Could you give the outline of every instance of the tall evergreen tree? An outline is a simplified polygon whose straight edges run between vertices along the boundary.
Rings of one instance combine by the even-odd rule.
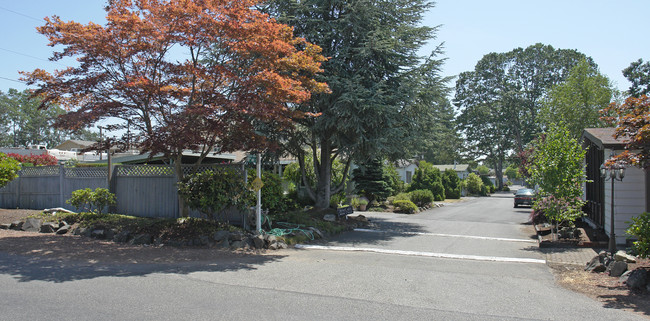
[[[356,192],[365,196],[371,201],[376,200],[384,200],[389,196],[390,196],[393,190],[390,185],[390,178],[388,173],[384,171],[382,163],[380,159],[374,159],[353,170],[353,180],[355,183],[355,190]]]
[[[384,155],[395,157],[414,145],[407,143],[419,136],[424,127],[423,123],[434,107],[426,103],[446,94],[445,81],[440,75],[442,60],[435,57],[440,53],[438,48],[426,60],[418,55],[419,48],[435,36],[436,28],[421,26],[423,14],[433,6],[431,2],[420,0],[275,0],[268,10],[282,22],[294,26],[295,33],[320,46],[329,60],[322,65],[324,71],[317,80],[327,82],[332,93],[316,95],[307,103],[301,104],[298,109],[320,115],[320,117],[300,119],[298,129],[289,133],[287,148],[297,157],[303,169],[308,165],[304,162],[304,146],[308,146],[313,156],[317,182],[315,189],[308,191],[318,208],[326,208],[329,204],[330,195],[341,190],[343,186],[331,186],[331,164],[334,159],[342,158],[349,164],[354,158],[361,162]]]

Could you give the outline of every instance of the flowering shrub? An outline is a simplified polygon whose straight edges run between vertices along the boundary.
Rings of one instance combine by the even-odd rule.
[[[559,226],[563,224],[573,225],[573,222],[584,215],[581,209],[585,202],[578,198],[559,198],[551,195],[542,198],[538,198],[533,207],[534,212],[542,213],[548,221],[555,224],[556,232]]]
[[[36,155],[31,154],[29,155],[21,155],[13,153],[9,153],[8,156],[16,160],[21,163],[26,164],[31,164],[35,166],[50,166],[58,164],[58,160],[53,156],[48,154]]]

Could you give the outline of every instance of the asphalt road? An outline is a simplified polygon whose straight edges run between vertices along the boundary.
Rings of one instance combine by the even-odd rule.
[[[640,316],[604,307],[600,303],[555,285],[552,274],[525,229],[529,209],[512,209],[512,196],[507,193],[485,198],[477,198],[412,215],[381,213],[366,213],[374,225],[367,231],[348,232],[327,243],[317,244],[328,248],[308,248],[283,250],[270,255],[226,259],[222,261],[178,264],[158,264],[98,265],[42,260],[29,256],[11,256],[0,252],[0,320],[255,320],[522,320],[644,320]]]

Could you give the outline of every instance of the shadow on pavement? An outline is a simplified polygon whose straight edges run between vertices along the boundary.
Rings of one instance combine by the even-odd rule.
[[[375,232],[366,232],[352,231],[343,233],[340,235],[332,238],[325,243],[332,245],[337,243],[366,244],[376,244],[400,238],[412,237],[417,235],[411,233],[423,233],[427,232],[423,227],[423,225],[411,223],[395,221],[381,218],[373,217],[369,226],[363,228],[368,230],[377,231]]]
[[[209,272],[221,272],[239,270],[254,270],[261,265],[282,259],[286,255],[233,253],[226,250],[203,248],[186,248],[133,246],[109,242],[103,242],[83,237],[51,236],[34,235],[14,238],[0,238],[0,274],[11,275],[20,282],[38,281],[57,282],[55,283],[104,277],[119,277],[142,276],[154,273],[175,273],[185,274],[202,271]]]

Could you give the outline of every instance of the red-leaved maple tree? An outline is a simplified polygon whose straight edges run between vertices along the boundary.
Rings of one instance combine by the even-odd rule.
[[[618,139],[622,139],[626,141],[626,150],[622,153],[613,157],[606,162],[606,166],[611,166],[620,163],[627,163],[647,170],[650,166],[650,97],[643,95],[640,97],[628,97],[623,104],[613,103],[602,111],[605,116],[601,117],[612,124],[616,127],[614,137]]]
[[[84,128],[106,118],[122,120],[109,126],[109,130],[126,132],[114,143],[136,145],[144,152],[162,153],[175,160],[179,174],[182,150],[202,150],[202,159],[216,146],[222,151],[242,149],[262,149],[272,142],[257,134],[256,126],[284,127],[292,125],[291,119],[312,116],[298,113],[289,107],[293,104],[307,101],[313,93],[327,92],[327,84],[313,80],[324,58],[319,47],[293,35],[293,29],[254,9],[259,0],[109,0],[106,9],[106,24],[66,22],[56,16],[45,18],[46,24],[37,30],[49,39],[49,46],[63,49],[53,54],[52,60],[75,57],[79,65],[50,73],[40,69],[23,73],[23,79],[39,88],[33,93],[43,98],[42,109],[53,103],[63,105],[69,111],[57,119],[56,126],[68,129]]]

